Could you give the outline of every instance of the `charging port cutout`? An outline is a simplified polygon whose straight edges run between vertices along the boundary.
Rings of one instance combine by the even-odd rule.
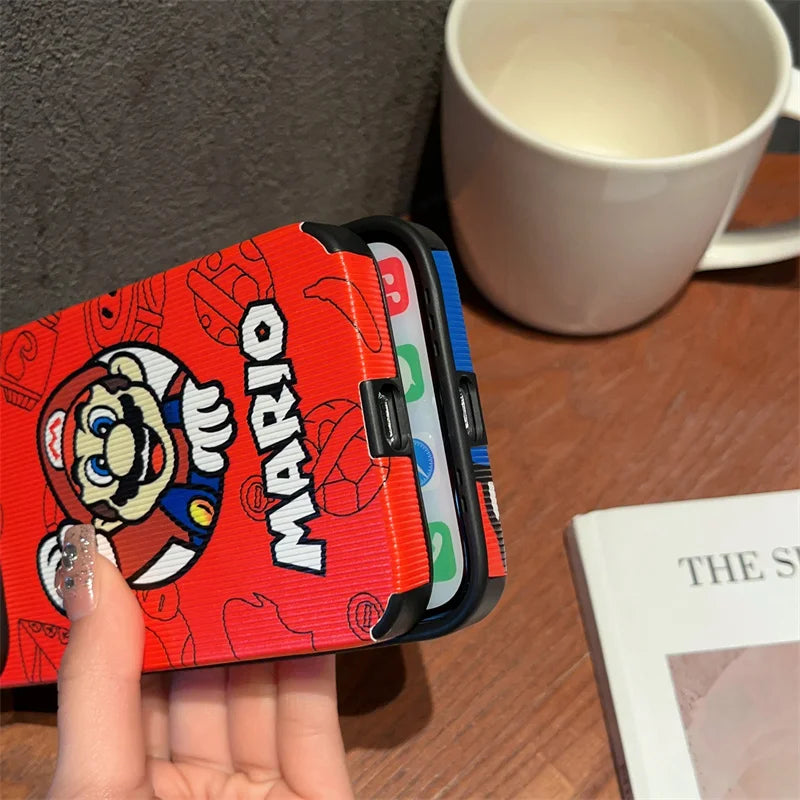
[[[485,428],[480,405],[475,377],[473,373],[460,373],[458,377],[458,393],[462,419],[467,437],[471,446],[476,446],[486,444]]]
[[[408,415],[403,392],[399,378],[378,380],[364,381],[360,387],[366,432],[371,455],[378,456],[411,455],[412,449],[412,440]]]

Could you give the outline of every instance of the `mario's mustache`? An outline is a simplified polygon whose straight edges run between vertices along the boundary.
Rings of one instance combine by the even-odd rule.
[[[151,432],[145,424],[142,410],[135,403],[129,395],[121,395],[120,402],[123,413],[123,421],[128,427],[133,435],[134,445],[134,458],[131,466],[127,474],[118,478],[118,486],[111,498],[112,503],[118,506],[123,506],[138,494],[140,484],[153,477],[145,473],[144,467],[147,447]]]
[[[134,456],[132,464],[126,475],[118,477],[118,485],[109,502],[103,501],[92,504],[90,509],[95,516],[106,521],[115,521],[119,519],[119,513],[110,503],[122,508],[128,501],[137,496],[142,482],[146,483],[152,476],[149,469],[145,470],[145,452],[151,439],[157,435],[145,424],[143,413],[130,396],[123,394],[119,399],[122,410],[122,423],[128,427],[133,437],[134,445]]]
[[[95,517],[110,522],[116,521],[119,519],[119,515],[115,509],[106,501],[100,501],[89,506],[89,509]]]

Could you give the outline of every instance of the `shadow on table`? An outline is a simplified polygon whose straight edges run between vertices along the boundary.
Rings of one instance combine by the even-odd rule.
[[[39,724],[56,725],[57,697],[57,687],[53,684],[0,690],[0,724],[4,725],[10,722],[30,722]]]
[[[697,274],[694,279],[702,281],[729,284],[756,285],[768,288],[800,288],[800,259],[795,258],[781,262],[762,266],[702,272]]]
[[[425,728],[432,715],[432,699],[419,647],[416,643],[400,646],[355,650],[337,656],[337,683],[342,731],[345,747],[349,751],[357,746],[373,750],[388,749],[403,743]]]
[[[359,746],[371,749],[388,749],[407,740],[424,728],[432,716],[432,700],[419,647],[416,643],[407,645],[358,650],[339,654],[337,668],[337,684],[344,741],[347,749]],[[29,722],[48,725],[56,725],[57,694],[56,685],[46,685],[0,690],[0,721],[4,725],[13,722]]]

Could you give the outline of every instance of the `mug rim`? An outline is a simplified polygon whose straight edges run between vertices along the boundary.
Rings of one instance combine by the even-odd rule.
[[[515,123],[493,105],[476,86],[464,63],[457,39],[458,30],[466,8],[477,0],[452,0],[445,23],[445,53],[447,62],[461,89],[484,116],[505,133],[525,145],[534,147],[553,157],[591,167],[609,168],[635,171],[654,170],[678,170],[698,165],[729,154],[751,143],[780,117],[783,104],[788,93],[793,66],[788,36],[778,16],[766,0],[745,0],[760,14],[778,56],[779,77],[768,103],[759,115],[737,134],[713,145],[697,150],[668,156],[625,158],[597,154],[568,147],[534,133]]]

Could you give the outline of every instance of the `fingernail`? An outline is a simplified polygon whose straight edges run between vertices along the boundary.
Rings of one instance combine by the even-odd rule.
[[[96,536],[93,526],[88,525],[76,525],[68,529],[64,536],[61,562],[55,573],[55,587],[58,594],[63,598],[65,610],[70,620],[75,621],[91,613],[97,605],[95,572]]]

